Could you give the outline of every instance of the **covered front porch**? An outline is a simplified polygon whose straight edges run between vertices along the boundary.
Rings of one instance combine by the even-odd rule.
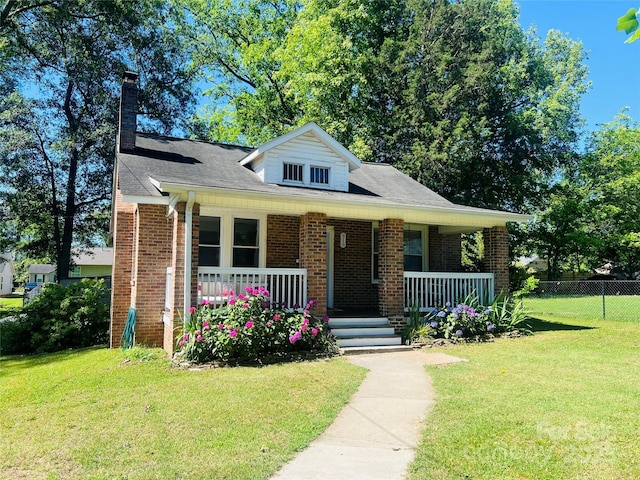
[[[270,292],[270,297],[273,302],[293,308],[300,308],[313,299],[307,298],[307,269],[263,268],[240,268],[198,267],[197,303],[207,302],[216,307],[224,305],[233,297],[245,292],[248,287],[256,288],[263,287]],[[470,295],[474,295],[487,304],[492,302],[495,294],[495,275],[491,273],[412,272],[403,273],[403,311],[407,312],[411,308],[418,307],[423,312],[442,306],[447,302],[456,303],[461,302]],[[349,308],[344,313],[349,315]]]

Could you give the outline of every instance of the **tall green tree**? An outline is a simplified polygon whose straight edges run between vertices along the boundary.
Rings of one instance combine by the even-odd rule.
[[[594,261],[600,264],[610,262],[620,266],[624,275],[628,278],[635,278],[640,272],[640,124],[625,113],[620,113],[613,121],[603,125],[601,129],[594,133],[587,147],[587,153],[581,165],[582,180],[592,208],[589,220],[594,230],[594,239],[597,239],[597,255]]]
[[[59,279],[67,277],[71,260],[71,247],[74,242],[89,244],[107,231],[118,109],[119,87],[123,71],[128,69],[138,71],[141,79],[140,112],[162,121],[143,123],[144,128],[167,132],[188,115],[191,102],[190,81],[179,39],[172,30],[171,12],[162,1],[146,0],[137,2],[54,0],[38,2],[5,2],[0,33],[7,54],[1,64],[2,74],[13,79],[17,88],[0,100],[0,220],[4,226],[5,242],[9,241],[34,257],[48,257],[57,263]]]
[[[581,124],[577,104],[587,88],[583,46],[553,32],[543,44],[520,28],[516,4],[509,0],[372,0],[306,0],[302,4],[253,0],[222,2],[239,20],[220,26],[220,3],[182,0],[201,9],[191,8],[195,21],[211,25],[209,35],[217,38],[215,54],[202,50],[197,64],[214,70],[225,79],[224,92],[231,99],[229,111],[219,111],[201,123],[212,135],[257,144],[312,119],[363,159],[393,163],[418,180],[455,201],[480,206],[527,210],[538,201],[558,168],[574,159],[572,154]]]

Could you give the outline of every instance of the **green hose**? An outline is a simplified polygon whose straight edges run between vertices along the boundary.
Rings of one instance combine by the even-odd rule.
[[[129,307],[128,315],[120,343],[121,347],[123,350],[134,346],[135,336],[135,329],[136,311],[134,307]]]

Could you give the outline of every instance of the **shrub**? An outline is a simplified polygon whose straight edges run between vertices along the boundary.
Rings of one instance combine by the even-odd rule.
[[[498,334],[518,329],[525,333],[531,332],[525,322],[527,315],[520,299],[514,299],[507,295],[499,295],[490,306],[482,306],[475,297],[470,296],[462,303],[453,306],[448,301],[443,307],[435,309],[424,317],[424,324],[427,330],[420,330],[430,337],[450,339],[471,337],[479,335]]]
[[[297,351],[307,351],[332,352],[336,350],[335,341],[327,328],[328,316],[321,320],[310,315],[309,309],[315,304],[312,300],[301,311],[274,304],[269,301],[269,292],[263,288],[247,287],[245,293],[235,296],[231,291],[229,302],[222,307],[214,308],[205,300],[202,305],[190,309],[191,315],[183,333],[177,339],[181,354],[189,361],[201,363],[216,360],[226,360],[238,358],[247,358],[256,359],[268,354],[279,354]]]
[[[107,291],[102,280],[83,279],[66,287],[56,284],[46,284],[39,295],[22,310],[22,314],[10,322],[3,322],[2,328],[3,340],[3,353],[40,353],[53,352],[70,348],[81,348],[106,343],[108,339],[109,317],[109,306],[103,301]]]

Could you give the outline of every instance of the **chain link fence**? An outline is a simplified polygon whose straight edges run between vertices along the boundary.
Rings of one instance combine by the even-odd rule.
[[[640,281],[594,280],[582,281],[541,281],[537,290],[528,296],[525,300],[525,305],[529,311],[531,316],[552,316],[564,318],[577,318],[624,321],[640,321]]]

